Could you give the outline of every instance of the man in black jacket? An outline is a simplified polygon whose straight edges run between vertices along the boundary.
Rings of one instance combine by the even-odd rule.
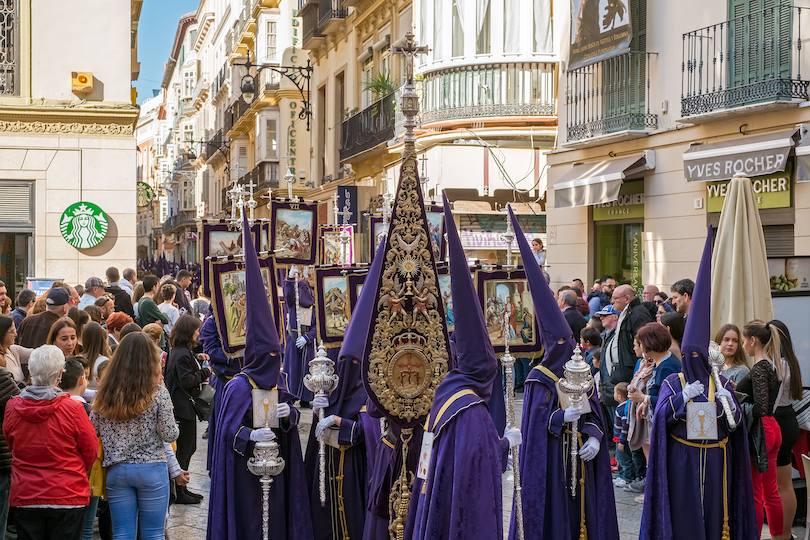
[[[617,287],[613,293],[611,302],[615,310],[621,313],[616,328],[616,336],[603,353],[603,362],[607,363],[611,381],[614,385],[620,382],[631,382],[637,358],[634,351],[633,340],[639,328],[648,323],[654,321],[648,310],[643,306],[630,285],[622,285]]]
[[[122,312],[133,318],[135,317],[130,295],[127,291],[120,287],[120,275],[118,269],[114,267],[111,267],[106,270],[106,278],[109,285],[105,288],[105,292],[113,295],[114,303],[114,311],[118,312]]]
[[[181,313],[192,313],[191,303],[186,295],[186,290],[192,282],[193,274],[187,270],[179,270],[176,276],[176,280],[169,279],[166,282],[175,286],[175,296],[174,301]]]
[[[580,340],[580,335],[581,331],[587,324],[582,314],[576,310],[577,296],[572,290],[564,290],[559,293],[558,304],[566,320],[571,328],[575,342],[578,344]]]

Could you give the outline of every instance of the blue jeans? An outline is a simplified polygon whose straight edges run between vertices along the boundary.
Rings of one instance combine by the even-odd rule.
[[[617,445],[615,455],[618,465],[618,476],[627,482],[631,482],[637,479],[636,478],[635,469],[630,450],[626,442],[625,445],[624,450],[619,450]]]
[[[90,496],[89,504],[86,509],[85,518],[83,529],[82,540],[93,540],[93,527],[98,509],[99,497]]]
[[[119,463],[108,468],[106,479],[106,486],[113,524],[113,540],[135,540],[139,521],[142,540],[164,540],[164,530],[169,498],[169,480],[166,462],[152,462],[154,463],[133,464]]]
[[[9,502],[11,479],[10,471],[7,473],[0,473],[0,540],[5,540],[6,534],[8,514],[9,514]]]

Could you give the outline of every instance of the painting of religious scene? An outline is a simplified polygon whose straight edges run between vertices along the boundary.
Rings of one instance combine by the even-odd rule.
[[[453,306],[451,288],[451,282],[450,275],[439,275],[438,278],[439,286],[445,311],[445,315],[448,332],[454,332],[454,323]]]
[[[264,252],[268,252],[270,249],[269,236],[269,232],[266,226],[262,226],[260,235],[261,239],[260,244],[260,251]]]
[[[212,232],[210,233],[209,252],[208,256],[215,256],[220,257],[238,255],[242,250],[243,239],[241,231]]]
[[[343,245],[340,239],[340,231],[322,230],[323,250],[323,260],[322,264],[344,266],[353,264],[353,242],[352,227],[347,225],[346,229],[349,233],[349,240],[346,247],[344,256]]]
[[[313,215],[311,211],[305,210],[278,209],[275,224],[276,236],[275,241],[276,257],[280,259],[295,259],[310,260],[312,256],[312,219]]]
[[[348,279],[344,276],[338,276],[334,277],[324,277],[323,282],[323,291],[324,298],[323,303],[325,312],[326,328],[326,335],[329,337],[338,337],[343,336],[347,325],[350,319],[350,304],[348,292]]]
[[[426,212],[427,222],[433,248],[434,260],[438,261],[442,259],[441,254],[443,219],[443,212]]]
[[[220,281],[227,334],[230,347],[246,344],[246,312],[247,296],[244,270],[238,270],[220,274]],[[267,295],[268,302],[272,302],[272,295],[269,269],[262,267],[261,272]]]
[[[507,332],[510,346],[530,345],[534,343],[535,328],[534,305],[525,279],[515,279],[511,280],[489,280],[484,282],[485,318],[488,331],[493,346],[504,346],[505,341],[504,331]],[[509,314],[508,324],[504,327],[505,312]]]

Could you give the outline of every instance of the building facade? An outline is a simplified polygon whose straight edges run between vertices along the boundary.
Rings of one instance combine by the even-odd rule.
[[[633,38],[618,55],[582,62],[576,51],[586,40],[587,18],[579,11],[565,13],[561,55],[567,67],[559,84],[559,147],[548,156],[548,257],[553,285],[568,283],[572,278],[593,279],[607,273],[637,288],[651,283],[668,292],[672,283],[686,277],[694,280],[708,224],[717,224],[727,181],[737,172],[753,178],[769,257],[790,258],[810,255],[810,189],[802,163],[807,135],[810,60],[800,46],[810,28],[810,11],[789,1],[764,3],[754,0],[659,2],[630,0],[626,16],[617,16],[612,26],[628,25]]]
[[[133,132],[138,113],[131,84],[138,77],[137,30],[142,1],[118,2],[87,0],[80,11],[70,4],[53,0],[13,0],[0,6],[0,19],[3,60],[0,64],[0,246],[0,276],[6,281],[11,295],[25,287],[27,277],[63,279],[73,284],[90,276],[102,276],[108,266],[128,267],[133,265],[136,250],[135,147]]]

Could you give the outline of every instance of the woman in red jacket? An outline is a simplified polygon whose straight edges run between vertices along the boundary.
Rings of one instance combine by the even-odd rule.
[[[90,495],[88,472],[97,457],[98,443],[94,428],[79,402],[72,399],[57,387],[65,365],[64,355],[57,346],[45,345],[33,351],[29,360],[29,370],[33,384],[7,403],[2,431],[12,454],[10,504],[14,509],[19,540],[81,539],[85,511]]]

